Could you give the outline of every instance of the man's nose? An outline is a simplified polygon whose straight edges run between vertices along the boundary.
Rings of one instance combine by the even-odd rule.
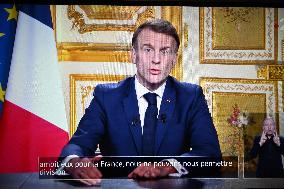
[[[161,60],[160,53],[159,51],[155,51],[155,52],[152,58],[152,62],[156,64],[159,64]]]

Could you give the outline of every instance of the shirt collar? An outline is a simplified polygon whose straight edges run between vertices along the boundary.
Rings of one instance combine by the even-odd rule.
[[[162,98],[164,90],[165,90],[166,82],[165,82],[158,88],[154,91],[151,91],[149,90],[144,86],[140,83],[139,82],[136,75],[135,76],[135,88],[137,97],[140,98],[145,94],[149,92],[154,93],[155,93],[161,98]]]

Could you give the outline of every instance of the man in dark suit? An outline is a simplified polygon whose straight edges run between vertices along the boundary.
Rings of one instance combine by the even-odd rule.
[[[248,158],[252,159],[258,156],[259,156],[257,168],[256,173],[256,177],[264,178],[283,177],[284,177],[284,173],[281,155],[284,155],[284,138],[277,135],[276,128],[274,120],[270,117],[269,117],[264,120],[263,125],[263,131],[261,136],[257,136],[255,137],[253,146],[250,152],[250,157]]]
[[[163,20],[153,20],[140,25],[133,35],[131,55],[133,63],[137,66],[137,73],[134,77],[130,77],[116,84],[104,84],[96,86],[93,99],[82,118],[74,135],[62,151],[61,156],[73,163],[83,162],[88,163],[97,161],[102,157],[81,158],[85,156],[94,156],[98,143],[103,156],[195,156],[220,157],[221,155],[218,139],[201,87],[197,85],[180,82],[169,75],[177,60],[177,55],[180,42],[176,30],[171,23]],[[174,159],[167,159],[171,164],[167,166],[147,166],[141,165],[134,169],[127,177],[131,178],[156,178],[165,176],[186,174],[188,170],[177,164]],[[89,185],[95,184],[100,180],[82,180],[86,179],[99,179],[103,175],[96,167],[80,168],[66,168],[66,171],[76,178]]]

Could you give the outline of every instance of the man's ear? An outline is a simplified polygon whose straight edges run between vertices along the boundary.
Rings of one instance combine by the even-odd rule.
[[[137,54],[136,56],[136,51],[134,47],[132,47],[131,50],[131,59],[134,64],[136,64],[136,58]]]

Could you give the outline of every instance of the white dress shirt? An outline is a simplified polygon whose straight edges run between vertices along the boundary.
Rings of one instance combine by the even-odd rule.
[[[157,104],[158,112],[159,112],[162,99],[164,91],[166,84],[166,82],[163,83],[159,88],[154,91],[151,91],[149,90],[141,84],[139,82],[136,76],[135,77],[135,87],[138,103],[140,118],[142,130],[142,134],[143,134],[143,130],[145,114],[146,110],[148,106],[148,102],[146,100],[143,96],[145,94],[149,92],[158,94],[157,95]]]

